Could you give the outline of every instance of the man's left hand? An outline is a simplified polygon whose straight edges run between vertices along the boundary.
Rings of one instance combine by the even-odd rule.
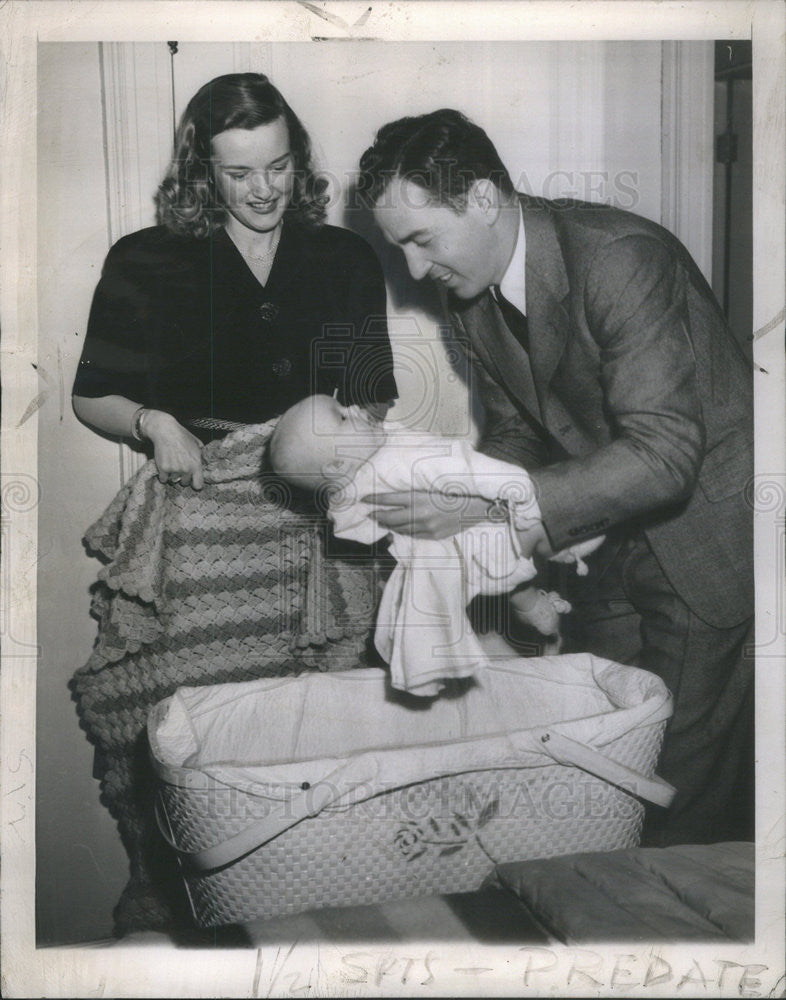
[[[370,494],[362,498],[362,502],[372,505],[371,515],[384,529],[419,538],[439,539],[451,536],[485,518],[489,502],[480,497],[454,496],[437,492],[409,490],[379,494]]]

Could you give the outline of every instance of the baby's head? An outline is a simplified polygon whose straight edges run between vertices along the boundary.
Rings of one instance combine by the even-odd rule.
[[[313,395],[305,398],[288,409],[280,418],[271,437],[269,448],[270,460],[274,472],[289,483],[307,489],[317,489],[326,483],[353,474],[361,464],[377,450],[385,440],[385,431],[382,425],[369,417],[357,406],[344,407],[335,398],[325,395]]]

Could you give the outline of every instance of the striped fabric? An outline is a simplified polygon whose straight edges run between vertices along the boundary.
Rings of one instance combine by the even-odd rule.
[[[337,670],[369,665],[368,641],[386,565],[354,549],[348,553],[337,548],[317,510],[296,499],[284,484],[263,471],[266,442],[275,422],[241,428],[204,447],[205,488],[201,491],[159,482],[154,463],[149,461],[123,489],[84,537],[89,549],[103,561],[91,609],[99,622],[97,642],[87,663],[74,674],[71,684],[82,726],[96,749],[96,776],[101,779],[102,799],[116,819],[130,859],[131,877],[115,912],[115,933],[172,927],[186,911],[176,865],[161,842],[151,812],[153,782],[146,751],[145,724],[150,707],[182,685],[212,684],[299,673],[306,670]]]

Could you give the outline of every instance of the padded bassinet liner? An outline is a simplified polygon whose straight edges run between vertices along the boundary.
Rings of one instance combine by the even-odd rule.
[[[150,735],[157,764],[200,770],[227,784],[257,782],[267,785],[312,782],[334,770],[339,763],[369,752],[378,761],[377,789],[480,766],[497,766],[512,752],[511,738],[515,738],[515,763],[544,764],[542,746],[537,745],[542,727],[550,726],[576,740],[601,748],[634,728],[662,720],[670,714],[670,695],[659,678],[645,671],[585,654],[499,660],[478,675],[477,684],[460,696],[438,698],[422,707],[389,691],[385,671],[374,668],[193,688],[182,688],[160,709]],[[523,761],[520,755],[531,745],[537,760]],[[537,730],[530,740],[526,732]]]
[[[640,835],[644,795],[666,805],[675,790],[653,775],[664,727],[671,712],[671,697],[661,681],[649,673],[584,654],[494,662],[467,692],[427,701],[391,695],[385,670],[368,669],[184,689],[154,707],[147,723],[153,762],[159,777],[159,821],[162,834],[179,853],[195,920],[202,926],[245,922],[327,906],[356,905],[403,897],[477,889],[499,862],[585,851],[634,847]]]

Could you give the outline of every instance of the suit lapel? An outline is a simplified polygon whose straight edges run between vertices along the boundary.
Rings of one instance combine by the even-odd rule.
[[[572,398],[569,409],[552,387],[556,371],[564,355],[568,340],[572,334],[572,324],[569,307],[568,263],[565,259],[557,235],[554,214],[559,209],[550,209],[526,196],[521,196],[527,245],[526,258],[526,290],[532,371],[544,424],[569,455],[590,454],[597,446],[597,442],[587,432],[579,414],[582,408],[581,400]]]
[[[549,392],[549,387],[566,345],[570,328],[570,319],[566,304],[569,289],[565,265],[551,212],[536,200],[521,196],[526,238],[526,302],[529,333],[529,365],[522,363],[522,348],[508,330],[500,311],[489,291],[480,298],[475,307],[481,314],[481,328],[484,332],[480,349],[486,365],[517,399],[548,428],[556,422],[561,426],[565,424],[566,415],[563,407]]]
[[[572,330],[568,302],[569,289],[566,264],[558,239],[552,212],[537,200],[521,195],[527,244],[526,257],[526,296],[529,333],[529,365],[523,363],[523,349],[509,331],[490,292],[486,292],[469,307],[465,316],[467,328],[478,332],[472,339],[474,348],[487,370],[550,434],[568,454],[585,454],[593,450],[597,445],[551,388],[555,373],[564,354]]]
[[[527,362],[526,353],[506,325],[499,309],[488,291],[479,301],[476,308],[481,312],[481,328],[484,332],[480,347],[486,367],[495,373],[500,383],[504,384],[513,396],[521,401],[531,414],[540,420],[540,408],[530,366]]]
[[[548,390],[558,364],[566,346],[570,328],[570,319],[566,303],[569,290],[565,263],[558,240],[552,214],[548,209],[525,196],[521,196],[526,238],[526,295],[530,342],[530,356],[533,374],[542,412],[546,415]]]

